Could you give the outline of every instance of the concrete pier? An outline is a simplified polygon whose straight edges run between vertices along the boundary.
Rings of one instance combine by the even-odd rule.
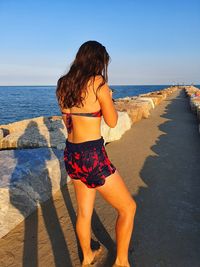
[[[137,204],[137,210],[133,234],[131,241],[129,255],[131,266],[138,267],[200,267],[200,237],[199,233],[200,225],[200,200],[199,196],[200,186],[200,139],[196,115],[191,112],[189,101],[183,89],[181,89],[174,92],[159,105],[151,111],[151,116],[146,120],[142,120],[132,125],[130,130],[126,131],[121,138],[106,145],[106,149],[110,158],[123,178]],[[55,266],[63,267],[80,266],[81,256],[75,233],[76,203],[72,184],[63,185],[63,187],[22,222],[0,240],[0,266],[5,267],[32,267]],[[100,241],[105,248],[105,254],[98,266],[112,267],[115,254],[115,239],[114,224],[117,213],[97,194],[92,223],[92,237],[94,246]]]

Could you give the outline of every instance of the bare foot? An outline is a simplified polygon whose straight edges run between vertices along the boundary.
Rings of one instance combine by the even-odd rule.
[[[96,250],[92,251],[92,255],[86,259],[84,259],[82,263],[82,267],[86,267],[94,264],[99,260],[100,254],[101,254],[103,250],[101,246],[100,247],[100,248]]]
[[[117,260],[112,267],[130,267],[130,264],[128,263],[120,264],[122,263],[118,264],[120,263],[115,263],[117,262]]]
[[[112,267],[130,267],[129,263],[128,265],[119,265],[115,263]]]

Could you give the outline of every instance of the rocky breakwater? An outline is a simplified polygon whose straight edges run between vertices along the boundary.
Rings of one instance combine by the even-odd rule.
[[[40,117],[21,121],[0,126],[0,215],[0,238],[5,235],[31,213],[44,201],[48,199],[67,182],[71,180],[65,170],[63,159],[63,151],[65,147],[65,141],[67,137],[67,131],[60,115],[51,117]],[[102,119],[102,134],[106,142],[119,139],[126,130],[130,129],[132,123],[131,120],[126,112],[119,112],[119,119],[116,128],[109,128]]]
[[[199,134],[200,132],[200,89],[194,86],[185,86],[184,89],[187,96],[189,97],[190,105],[192,112],[194,112],[197,116],[199,124]]]
[[[67,137],[66,129],[62,120],[61,116],[54,116],[50,117],[41,117],[19,121],[5,125],[0,125],[0,218],[0,237],[5,235],[39,206],[44,201],[52,197],[56,191],[70,180],[65,171],[63,160],[63,150],[65,146],[65,141]],[[144,118],[148,118],[151,110],[161,103],[169,95],[177,89],[175,86],[162,90],[133,97],[127,97],[115,100],[114,103],[118,112],[119,119],[115,128],[108,128],[102,117],[101,128],[102,136],[104,137],[105,143],[120,139],[123,134],[136,122]]]
[[[143,118],[149,118],[151,109],[153,109],[169,96],[172,93],[177,90],[178,87],[173,86],[162,90],[139,95],[139,96],[130,97],[120,98],[115,101],[117,111],[126,111],[131,119],[132,123],[138,122],[139,121]]]

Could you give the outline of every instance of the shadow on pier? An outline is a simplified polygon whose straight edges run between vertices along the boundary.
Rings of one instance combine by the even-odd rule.
[[[139,193],[135,198],[138,205],[133,242],[135,245],[135,252],[134,256],[137,267],[186,267],[191,266],[196,267],[200,267],[200,236],[199,232],[200,226],[200,199],[199,195],[200,185],[200,138],[196,116],[191,113],[188,100],[183,90],[178,93],[176,98],[172,99],[166,107],[165,113],[160,116],[168,120],[158,126],[162,133],[151,148],[155,155],[147,157],[140,172],[140,176],[147,186],[146,188],[140,188]]]
[[[20,262],[15,257],[13,264],[8,266],[26,266],[35,267],[39,265],[39,253],[44,253],[43,248],[49,241],[52,248],[52,253],[54,257],[55,266],[61,266],[61,262],[66,262],[66,266],[72,266],[72,263],[70,259],[69,252],[59,220],[54,202],[52,196],[52,183],[50,174],[47,167],[47,161],[50,161],[53,153],[57,156],[55,149],[43,148],[36,148],[34,149],[14,150],[14,154],[16,161],[16,167],[12,175],[10,185],[10,202],[25,218],[27,215],[27,206],[32,213],[25,219],[23,228],[24,232],[23,236],[22,257],[22,262]],[[28,180],[19,181],[19,177],[17,177],[17,169],[24,165],[24,157],[28,157],[31,162],[31,154],[34,158],[38,156],[38,162],[40,170],[38,173],[37,166],[35,166],[36,169],[30,170],[41,176],[36,177],[34,173],[32,179],[28,173]],[[40,132],[37,123],[33,121],[30,121],[22,136],[18,140],[18,144],[27,137],[28,139],[34,130],[34,136],[47,147],[47,141],[44,136]],[[39,215],[38,211],[35,207],[37,203],[41,206],[42,219]],[[45,230],[47,234],[42,233],[40,224],[43,219],[44,226],[45,224]],[[66,191],[62,191],[65,198],[68,198],[68,203],[70,203],[70,199]],[[43,203],[45,194],[48,194],[49,198],[45,203]],[[31,164],[35,165],[35,159]],[[23,186],[24,190],[28,190],[28,192],[23,192]],[[46,207],[48,202],[48,210]],[[45,262],[43,262],[44,266]]]

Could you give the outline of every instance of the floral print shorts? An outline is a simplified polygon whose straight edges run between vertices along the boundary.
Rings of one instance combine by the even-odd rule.
[[[114,173],[116,168],[111,162],[108,157],[104,144],[104,140],[101,135],[101,138],[95,140],[87,141],[80,143],[70,143],[66,138],[66,146],[64,152],[64,157],[65,167],[68,174],[72,179],[78,179],[82,181],[86,186],[90,188],[94,188],[98,186],[102,186],[105,182],[105,178]]]

